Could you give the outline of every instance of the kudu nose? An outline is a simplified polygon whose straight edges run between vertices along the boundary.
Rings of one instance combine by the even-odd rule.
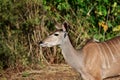
[[[39,44],[42,44],[44,42],[40,41]]]

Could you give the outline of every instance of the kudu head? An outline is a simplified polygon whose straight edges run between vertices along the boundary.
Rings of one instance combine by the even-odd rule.
[[[68,26],[67,23],[63,23],[61,26],[60,24],[55,26],[57,29],[54,33],[50,35],[45,39],[44,40],[39,42],[40,46],[45,47],[52,47],[58,45],[64,44],[64,40],[65,41],[67,37],[67,33],[66,28]]]

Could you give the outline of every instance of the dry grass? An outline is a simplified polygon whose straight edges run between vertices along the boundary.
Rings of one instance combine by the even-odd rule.
[[[35,66],[37,67],[33,69],[25,68],[27,69],[20,68],[18,69],[20,70],[16,70],[19,68],[16,69],[9,69],[0,74],[0,80],[82,80],[81,76],[69,66],[65,64],[56,64],[52,65],[44,66],[45,67],[41,68],[37,66]],[[115,78],[104,79],[107,80],[120,80],[120,77],[113,77]]]
[[[15,70],[10,70],[3,74],[5,75],[1,77],[0,80],[5,80],[3,79],[8,80],[80,80],[80,75],[76,72],[70,67],[68,65],[62,64],[58,64],[60,65],[50,65],[43,68],[36,69],[32,70],[34,69],[28,70],[24,70],[20,72],[16,72]]]

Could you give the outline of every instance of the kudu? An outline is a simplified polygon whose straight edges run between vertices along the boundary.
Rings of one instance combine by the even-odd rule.
[[[74,49],[74,48],[71,43],[69,39],[68,34],[65,28],[66,24],[65,22],[62,26],[61,24],[61,29],[58,29],[56,32],[49,36],[47,38],[40,42],[40,45],[43,47],[51,47],[57,45],[59,45],[62,50],[62,54],[64,57],[67,63],[77,71],[81,74],[84,80],[102,80],[106,78],[111,77],[118,75],[120,75],[120,38],[119,36],[112,39],[108,40],[104,42],[94,42],[96,41],[89,42],[82,48],[78,50]]]

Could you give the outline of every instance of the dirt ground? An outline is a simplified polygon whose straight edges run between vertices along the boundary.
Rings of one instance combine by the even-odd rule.
[[[50,65],[46,67],[34,69],[22,69],[18,71],[17,69],[15,70],[9,69],[0,73],[0,80],[83,80],[80,76],[80,74],[73,70],[70,66],[63,64],[59,65],[61,64],[57,65]],[[116,78],[104,79],[107,80],[120,80],[120,77],[114,77]]]
[[[25,69],[17,70],[17,69],[15,70],[9,69],[1,73],[3,74],[0,74],[0,80],[80,80],[80,75],[76,72],[70,67],[67,65],[63,64],[59,65],[61,64],[57,65],[52,65],[46,66],[42,68],[32,69]]]

